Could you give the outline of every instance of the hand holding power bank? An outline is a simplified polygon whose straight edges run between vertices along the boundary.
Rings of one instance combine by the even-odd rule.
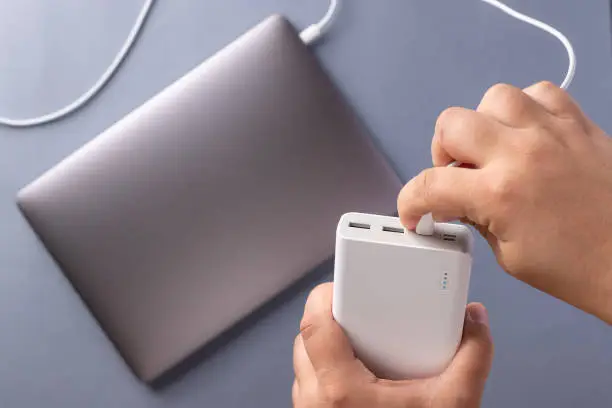
[[[345,331],[359,359],[381,379],[400,380],[430,377],[441,373],[452,360],[461,341],[471,272],[473,237],[468,227],[452,224],[436,224],[433,236],[423,236],[404,229],[398,218],[367,214],[349,213],[341,218],[337,230],[333,306],[333,317]]]

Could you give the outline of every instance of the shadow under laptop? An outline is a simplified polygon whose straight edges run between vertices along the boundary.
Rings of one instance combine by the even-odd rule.
[[[249,330],[279,307],[295,298],[299,294],[307,290],[315,285],[323,279],[333,273],[334,259],[331,258],[320,265],[273,298],[207,344],[192,354],[176,366],[155,380],[148,384],[154,391],[160,391],[165,389],[176,383],[184,377],[191,371],[203,363],[239,337]]]

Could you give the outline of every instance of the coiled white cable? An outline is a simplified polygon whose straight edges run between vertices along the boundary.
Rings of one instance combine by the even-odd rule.
[[[133,47],[153,6],[154,0],[145,0],[145,3],[140,12],[135,23],[122,47],[111,64],[93,86],[72,103],[58,110],[38,117],[23,119],[15,119],[4,117],[0,117],[0,125],[19,128],[32,127],[50,123],[63,118],[73,113],[83,107],[103,89],[114,75]]]

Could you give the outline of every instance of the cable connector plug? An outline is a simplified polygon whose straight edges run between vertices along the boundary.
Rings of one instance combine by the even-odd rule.
[[[301,32],[300,35],[301,40],[306,44],[311,44],[318,40],[322,36],[323,32],[320,28],[318,24],[313,24],[308,27]]]
[[[326,13],[320,21],[316,23],[311,25],[305,29],[300,33],[300,37],[304,43],[309,45],[313,43],[323,36],[329,29],[333,23],[339,9],[339,0],[330,0],[330,4],[328,9]]]
[[[434,222],[432,214],[428,213],[422,217],[418,224],[417,223],[416,232],[417,234],[425,236],[432,236],[434,233],[435,222]]]

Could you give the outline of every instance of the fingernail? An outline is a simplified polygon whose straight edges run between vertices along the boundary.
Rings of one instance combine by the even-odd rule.
[[[479,304],[475,304],[470,307],[469,311],[469,315],[472,320],[477,323],[486,325],[487,327],[489,324],[489,318],[488,313],[486,309],[483,305]]]
[[[420,218],[416,218],[418,219],[409,219],[402,223],[407,230],[413,231],[415,230],[417,225],[420,220]]]

